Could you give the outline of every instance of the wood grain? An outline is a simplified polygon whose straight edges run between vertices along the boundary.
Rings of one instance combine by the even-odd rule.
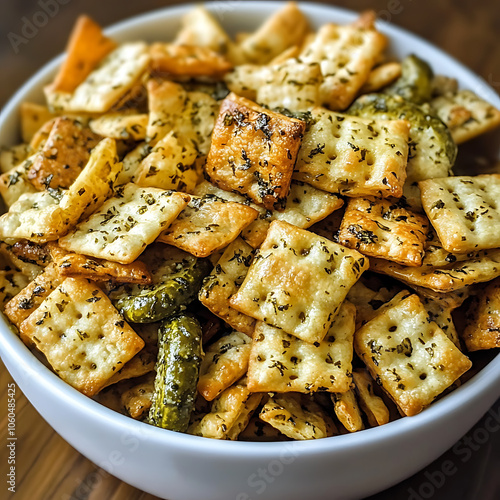
[[[152,500],[156,498],[116,479],[83,457],[52,430],[17,388],[16,407],[16,494],[9,494],[4,482],[0,483],[0,497],[18,500]],[[500,88],[500,45],[498,41],[498,27],[500,23],[500,11],[497,0],[383,0],[339,0],[335,2],[323,2],[361,11],[368,8],[374,8],[381,18],[408,29],[431,41],[474,70],[499,92]],[[0,104],[4,104],[10,95],[32,74],[48,60],[63,50],[68,33],[78,13],[87,12],[104,26],[130,16],[177,2],[165,0],[142,0],[138,2],[125,2],[121,0],[73,0],[59,9],[28,43],[19,45],[15,51],[7,36],[11,33],[21,33],[24,18],[31,19],[40,9],[38,3],[30,0],[2,0],[0,8],[0,32],[3,38],[0,47],[0,65],[8,75],[0,87]],[[7,437],[7,386],[13,381],[0,361],[0,474],[2,482],[6,476],[8,451],[5,445]],[[238,2],[226,2],[229,6]]]

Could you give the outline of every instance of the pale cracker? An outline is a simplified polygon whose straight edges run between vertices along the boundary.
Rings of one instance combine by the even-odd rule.
[[[369,424],[373,427],[383,425],[389,422],[390,418],[390,413],[382,398],[381,398],[374,393],[373,388],[374,381],[366,370],[362,369],[353,370],[353,376],[355,384],[356,392],[358,398],[359,404],[367,418]]]
[[[201,364],[198,385],[197,384],[198,391],[207,401],[211,401],[217,397],[220,393],[244,376],[247,371],[251,345],[251,341],[247,334],[234,331],[212,344],[207,348]]]
[[[36,155],[32,155],[25,160],[19,165],[12,168],[8,171],[0,175],[0,193],[4,202],[7,207],[11,207],[20,197],[23,194],[37,193],[37,189],[33,185],[28,179],[27,173],[34,161]]]
[[[310,344],[262,322],[257,322],[253,338],[248,370],[248,387],[253,392],[295,392],[308,393],[320,391],[329,392],[344,392],[348,390],[352,381],[353,338],[355,326],[355,307],[345,300],[323,341]]]
[[[363,417],[360,409],[353,389],[349,389],[348,391],[341,393],[336,393],[331,395],[332,400],[336,416],[348,432],[356,432],[364,429]]]
[[[427,312],[417,295],[411,295],[391,307],[386,309],[358,330],[354,338],[354,344],[357,354],[362,358],[372,375],[406,415],[415,415],[431,403],[473,365],[434,322],[429,322]]]
[[[337,110],[343,110],[349,106],[367,79],[373,66],[377,63],[387,43],[386,37],[377,31],[372,29],[358,28],[354,26],[340,26],[330,23],[322,26],[311,41],[305,45],[300,55],[300,60],[306,63],[320,63],[324,81],[321,87],[321,101],[332,109]]]
[[[330,192],[351,196],[401,197],[403,188],[406,177],[406,167],[408,152],[409,122],[402,120],[371,120],[340,114],[321,108],[315,108],[312,112],[312,122],[304,137],[295,168],[294,178]]]
[[[141,188],[133,184],[127,184],[120,192],[103,204],[100,209],[66,236],[59,240],[60,246],[69,251],[124,264],[130,264],[143,252],[147,245],[153,242],[163,230],[171,224],[186,205],[190,197],[182,193],[150,188]]]
[[[175,221],[158,237],[158,241],[178,247],[198,257],[206,257],[224,248],[238,237],[243,228],[249,225],[258,216],[258,212],[251,207],[238,203],[230,202],[208,195],[204,197],[191,196],[191,200]]]
[[[461,349],[459,337],[453,320],[452,311],[456,308],[454,307],[446,306],[444,301],[433,299],[428,297],[422,296],[421,301],[427,311],[429,320],[434,321],[454,344],[460,349]]]
[[[26,143],[22,143],[9,147],[0,147],[0,174],[5,173],[18,166],[23,162],[31,155],[32,151],[30,146]]]
[[[459,90],[458,92],[438,97],[431,102],[432,108],[449,128],[456,143],[460,144],[496,128],[500,126],[500,110],[496,109],[493,105],[484,100],[470,90]]]
[[[144,342],[123,320],[109,300],[98,287],[85,280],[67,278],[57,289],[53,291],[27,319],[20,326],[21,335],[28,339],[43,353],[54,370],[62,379],[81,392],[88,396],[96,394],[110,377],[143,348]]]
[[[474,257],[479,252],[458,253],[454,252],[450,252],[444,249],[433,229],[431,229],[428,234],[428,239],[422,261],[422,266],[431,266],[438,267],[447,266],[448,264],[468,260]]]
[[[133,182],[141,166],[142,161],[150,154],[152,148],[147,142],[142,142],[129,152],[125,156],[122,161],[123,166],[115,182],[115,186],[121,186],[130,182]]]
[[[428,179],[418,183],[422,194],[422,205],[439,238],[443,247],[448,251],[462,253],[500,247],[500,235],[495,229],[500,223],[500,209],[497,204],[500,197],[500,174],[489,174],[491,175],[462,176]]]
[[[0,271],[0,309],[2,309],[5,304],[6,306],[29,284],[29,278],[20,272],[14,269],[7,270],[2,268]],[[7,311],[3,312],[7,315]]]
[[[379,91],[400,77],[402,72],[401,63],[397,62],[389,62],[379,65],[371,70],[365,82],[358,93],[363,94],[370,93]]]
[[[147,413],[151,406],[154,393],[154,384],[155,374],[151,372],[150,374],[142,378],[140,383],[123,392],[120,399],[122,405],[130,416],[135,419],[141,419],[145,414],[147,417]]]
[[[261,107],[249,100],[230,94],[222,103],[212,136],[212,142],[205,169],[206,174],[215,185],[229,191],[236,191],[247,196],[255,202],[269,209],[283,209],[288,195],[293,170],[305,126],[304,122],[280,114]]]
[[[20,106],[20,116],[21,136],[24,142],[29,144],[35,135],[44,124],[57,116],[50,111],[47,106],[27,101],[24,101]]]
[[[286,332],[308,342],[321,342],[327,333],[342,303],[350,288],[368,267],[368,260],[356,251],[348,249],[283,221],[272,221],[266,239],[260,248],[240,289],[230,300],[230,305],[243,313],[282,329]]]
[[[328,432],[332,425],[331,419],[322,409],[322,408],[305,395],[293,393],[276,394],[269,399],[260,412],[259,418],[268,423],[290,438],[298,440],[314,439],[318,439],[331,436],[331,432]]]
[[[210,274],[204,281],[199,293],[199,301],[214,314],[218,316],[235,329],[250,336],[253,334],[256,320],[232,308],[229,304],[229,299],[240,287],[248,271],[253,255],[253,248],[238,238],[228,246]]]
[[[147,114],[142,114],[137,112],[131,113],[120,113],[116,112],[106,114],[94,119],[89,122],[89,128],[95,133],[101,136],[119,140],[130,140],[137,141],[144,140],[146,136],[146,129],[149,118]]]
[[[372,198],[353,198],[348,202],[338,236],[339,243],[350,248],[354,248],[364,254],[370,256],[378,257],[410,266],[419,266],[422,262],[429,224],[426,218],[405,208],[405,205],[396,200],[383,200]]]
[[[473,298],[467,312],[466,319],[466,327],[463,332],[462,337],[468,350],[473,351],[500,347],[500,281],[497,279],[481,290],[477,296]]]

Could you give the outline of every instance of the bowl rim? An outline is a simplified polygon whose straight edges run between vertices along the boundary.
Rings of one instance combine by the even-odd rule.
[[[152,440],[163,446],[180,446],[187,451],[207,451],[236,460],[245,458],[248,454],[271,459],[280,451],[293,449],[302,455],[306,455],[364,447],[409,433],[420,432],[435,421],[454,413],[465,404],[472,404],[484,393],[494,390],[500,378],[500,354],[496,355],[488,364],[461,386],[413,417],[404,417],[379,427],[367,429],[360,432],[307,441],[261,442],[223,441],[169,431],[152,426],[118,413],[85,396],[62,380],[35,357],[8,325],[8,320],[0,312],[0,353],[25,369],[27,378],[36,377],[41,373],[46,376],[57,397],[70,402],[75,407],[106,425],[119,426],[120,431],[140,434],[143,438]],[[478,88],[486,93],[488,100],[500,108],[500,97],[484,80],[454,58],[424,39],[404,29],[384,21],[377,21],[378,28],[387,35],[390,40],[405,39],[423,48],[429,59],[444,59],[475,85],[475,92]],[[55,70],[63,59],[64,54],[59,54],[37,71],[10,98],[0,113],[0,131],[16,112],[28,93],[39,87]],[[159,16],[179,16],[194,7],[195,2],[164,7],[123,20],[105,29],[105,33],[118,39],[126,37],[123,33],[142,24],[150,22]],[[299,7],[308,15],[327,11],[335,17],[343,18],[340,22],[351,20],[358,16],[356,12],[326,4],[310,2],[299,2]],[[248,1],[242,2],[243,7],[264,11],[277,9],[286,2],[277,1]],[[213,12],[221,2],[214,1],[203,4]],[[241,9],[242,5],[236,5],[235,10]]]

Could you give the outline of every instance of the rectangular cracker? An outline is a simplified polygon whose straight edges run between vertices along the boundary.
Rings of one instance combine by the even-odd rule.
[[[25,160],[19,165],[14,167],[0,175],[0,193],[4,202],[7,207],[11,207],[20,197],[23,194],[37,193],[37,190],[29,180],[27,174],[32,165],[36,155],[32,155]]]
[[[256,320],[236,310],[229,305],[229,299],[240,287],[248,271],[253,255],[253,248],[240,238],[238,238],[225,249],[223,254],[214,267],[211,273],[204,281],[199,293],[199,301],[212,312],[238,331],[251,336],[253,333]]]
[[[352,382],[352,374],[353,338],[355,326],[355,307],[345,300],[323,341],[310,344],[262,322],[258,322],[254,333],[248,371],[248,387],[253,392],[295,392],[308,393],[320,391],[341,393],[348,390]]]
[[[402,197],[406,175],[406,167],[408,155],[408,142],[410,123],[404,120],[372,120],[339,114],[322,108],[315,108],[312,112],[312,123],[305,134],[295,168],[294,179],[302,181],[329,192],[350,196]]]
[[[304,63],[320,63],[323,77],[323,83],[321,87],[321,102],[334,110],[343,110],[350,105],[367,79],[373,66],[377,63],[387,43],[386,37],[374,29],[367,29],[354,26],[341,26],[330,23],[322,26],[311,40],[304,47],[299,57]]]
[[[175,221],[158,237],[158,241],[178,247],[198,257],[206,257],[224,248],[238,237],[241,231],[258,217],[258,212],[249,206],[220,199],[211,195],[203,197],[191,196],[191,200]]]
[[[107,137],[118,140],[127,140],[140,141],[145,139],[146,135],[146,130],[149,118],[147,114],[135,112],[131,112],[124,113],[117,112],[106,114],[94,119],[89,122],[89,127],[94,133],[103,137]]]
[[[271,425],[290,438],[298,440],[317,439],[328,437],[334,434],[330,431],[333,427],[331,419],[323,410],[322,408],[306,395],[294,393],[289,393],[285,394],[276,394],[269,399],[260,412],[259,418]]]
[[[355,393],[353,389],[349,389],[348,391],[341,393],[335,393],[331,395],[332,401],[334,404],[334,408],[336,416],[348,432],[356,432],[364,429],[363,417],[357,401]]]
[[[69,234],[59,240],[60,246],[69,251],[124,264],[130,264],[143,252],[146,247],[156,239],[162,230],[169,226],[187,204],[189,197],[182,193],[168,191],[152,188],[141,188],[133,184],[128,184],[108,200],[89,218],[78,226]]]
[[[431,106],[438,116],[449,128],[454,140],[458,144],[463,143],[500,126],[500,110],[496,109],[493,105],[484,100],[470,90],[460,90],[455,93],[440,96],[431,101]]]
[[[472,365],[471,361],[463,354],[434,322],[429,322],[427,312],[417,295],[410,295],[391,307],[386,309],[358,330],[354,338],[354,346],[357,353],[365,363],[372,375],[405,414],[410,416],[419,413],[468,370]]]
[[[466,326],[462,336],[468,351],[475,351],[500,347],[500,281],[497,279],[481,290],[477,296],[473,297],[466,314]]]
[[[238,192],[270,210],[274,209],[283,210],[289,190],[293,171],[306,123],[263,108],[253,102],[232,93],[222,103],[212,136],[212,142],[204,171],[215,185],[225,190]]]
[[[199,392],[207,401],[211,401],[217,397],[223,391],[243,377],[247,371],[251,345],[251,340],[246,334],[234,331],[207,347],[206,352],[201,364],[199,379],[197,387]]]
[[[443,178],[428,179],[418,183],[422,194],[422,205],[444,248],[450,252],[462,253],[500,247],[500,235],[495,229],[500,223],[500,210],[497,205],[500,197],[500,174],[490,174],[488,175],[447,177]]]
[[[106,113],[136,84],[148,67],[150,58],[147,44],[143,42],[132,42],[122,44],[106,56],[94,70],[77,86],[73,92],[54,91],[50,86],[44,90],[50,107],[56,111],[84,112],[89,113]]]
[[[340,244],[355,249],[366,255],[382,258],[410,266],[420,266],[424,253],[424,245],[427,240],[428,222],[426,218],[406,208],[403,202],[391,200],[381,200],[373,198],[355,198],[349,200],[347,205],[338,236]]]
[[[471,259],[440,267],[427,266],[417,267],[408,267],[380,259],[370,258],[370,269],[375,272],[385,274],[400,280],[412,286],[419,286],[439,292],[450,292],[459,290],[466,286],[491,280],[500,275],[500,250],[496,249],[477,252]]]
[[[383,425],[389,422],[390,418],[390,413],[382,398],[376,395],[373,390],[374,382],[367,370],[361,369],[357,369],[353,371],[353,376],[355,384],[356,393],[358,397],[359,404],[367,418],[369,424],[373,427]]]
[[[97,286],[86,280],[68,278],[58,286],[20,326],[21,335],[28,339],[43,353],[54,370],[62,379],[87,396],[95,395],[111,377],[144,346],[144,342],[123,320],[110,301]]]
[[[278,328],[307,342],[321,342],[327,333],[346,295],[351,287],[368,267],[367,259],[356,251],[348,249],[288,223],[280,221],[272,221],[267,236],[254,260],[242,285],[236,294],[231,297],[230,305],[241,312]]]
[[[172,131],[159,140],[150,151],[142,160],[134,176],[134,182],[143,187],[154,187],[164,189],[171,189],[191,192],[194,188],[199,180],[198,174],[193,165],[197,157],[197,151],[192,143],[184,138],[178,136]]]

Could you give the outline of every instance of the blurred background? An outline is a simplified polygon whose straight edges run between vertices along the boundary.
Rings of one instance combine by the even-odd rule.
[[[4,104],[20,85],[48,61],[63,50],[77,14],[87,13],[102,25],[106,26],[134,15],[180,2],[164,0],[142,0],[135,2],[116,0],[0,0],[0,65],[2,76],[0,87],[0,107]],[[17,397],[17,492],[11,495],[2,481],[0,498],[12,498],[16,500],[102,500],[151,500],[155,498],[118,481],[81,456],[61,439],[38,415],[18,390]],[[430,41],[456,58],[485,79],[496,91],[500,93],[500,9],[498,0],[339,0],[318,2],[356,10],[374,9],[381,20],[392,22]],[[370,500],[409,499],[497,500],[500,496],[500,432],[492,431],[491,421],[500,422],[500,400],[481,421],[449,451],[418,474],[389,490],[374,496]],[[4,478],[7,470],[7,451],[4,445],[7,427],[7,385],[13,381],[0,362],[0,477]],[[235,8],[242,0],[220,0],[220,9]],[[401,458],[416,451],[401,450]]]

